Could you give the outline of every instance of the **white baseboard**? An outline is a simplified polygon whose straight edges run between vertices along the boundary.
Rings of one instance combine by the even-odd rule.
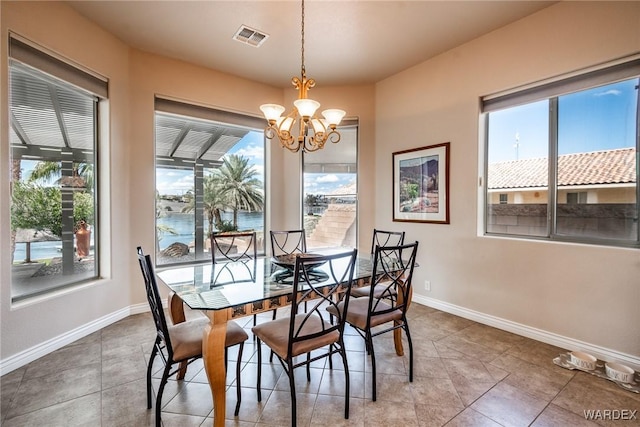
[[[631,367],[637,371],[640,371],[640,358],[635,356],[574,339],[525,325],[465,308],[435,299],[414,294],[411,301],[474,321],[519,335],[562,348],[571,351],[583,351],[593,355],[599,359],[606,361],[617,361]]]
[[[136,304],[129,307],[130,313],[130,315],[140,314],[148,312],[150,312],[149,304],[147,303],[139,303],[141,304]],[[163,306],[165,309],[168,305],[166,299],[164,299],[163,302]]]
[[[474,321],[565,349],[570,350],[579,350],[591,354],[604,361],[618,361],[640,372],[640,358],[613,350],[521,324],[451,304],[438,300],[414,294],[411,301]],[[0,361],[0,376],[4,375],[75,341],[131,315],[144,313],[149,311],[148,303],[141,303],[124,308],[49,340]]]
[[[0,376],[7,374],[33,361],[95,332],[120,320],[134,314],[144,313],[149,311],[149,305],[146,303],[129,306],[95,320],[56,337],[34,346],[28,349],[6,358],[0,361]]]

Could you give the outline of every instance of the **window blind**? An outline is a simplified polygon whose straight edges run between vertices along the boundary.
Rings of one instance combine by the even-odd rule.
[[[263,129],[266,125],[266,121],[261,118],[241,114],[197,105],[180,102],[159,97],[155,97],[155,110],[161,112],[202,119],[214,122],[254,129]]]
[[[99,97],[104,98],[108,98],[108,81],[97,77],[74,66],[42,51],[10,35],[9,40],[9,56],[13,59],[37,69],[66,82],[83,89]]]
[[[482,98],[482,112],[489,112],[551,98],[599,86],[640,76],[640,57],[629,61],[602,68],[565,78],[558,79],[520,90],[514,90],[513,92],[501,95],[490,95]]]

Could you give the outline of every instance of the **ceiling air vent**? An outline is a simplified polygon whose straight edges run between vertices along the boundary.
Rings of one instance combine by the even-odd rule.
[[[233,39],[252,46],[258,47],[269,37],[268,34],[256,30],[244,25],[242,25],[238,30],[233,37]]]

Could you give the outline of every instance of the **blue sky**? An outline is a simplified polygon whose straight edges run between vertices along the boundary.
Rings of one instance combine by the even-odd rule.
[[[635,79],[604,86],[581,92],[559,97],[559,154],[594,151],[635,146],[635,122],[637,103],[635,86],[639,81]],[[490,113],[489,136],[490,145],[489,150],[489,163],[520,159],[546,157],[548,152],[548,101],[541,101],[509,109]]]
[[[316,174],[304,173],[304,193],[321,194],[328,194],[340,187],[354,183],[356,179],[354,173],[346,174]]]

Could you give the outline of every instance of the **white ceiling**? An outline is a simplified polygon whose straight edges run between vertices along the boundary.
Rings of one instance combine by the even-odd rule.
[[[436,55],[556,3],[552,1],[345,1],[307,0],[305,4],[305,63],[308,77],[315,79],[319,85],[353,85],[374,83]],[[291,87],[291,77],[300,75],[301,33],[301,9],[299,1],[68,1],[73,8],[128,44],[141,50],[182,60],[279,87]],[[231,39],[242,24],[270,35],[261,47],[256,48]]]

